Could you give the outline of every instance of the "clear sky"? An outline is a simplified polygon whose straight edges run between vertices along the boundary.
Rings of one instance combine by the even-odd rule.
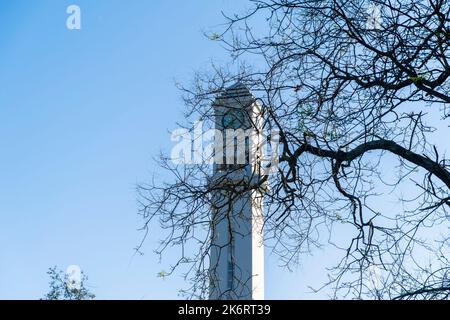
[[[223,47],[203,35],[203,31],[215,31],[223,21],[221,11],[240,12],[247,3],[241,0],[152,1],[148,0],[43,0],[37,1],[12,0],[0,2],[0,299],[35,299],[43,297],[48,288],[47,269],[55,264],[64,270],[68,265],[79,265],[89,276],[89,286],[99,299],[178,299],[178,290],[187,287],[179,273],[168,279],[157,278],[158,272],[168,269],[172,253],[160,262],[154,252],[157,241],[162,235],[156,225],[143,248],[145,256],[133,256],[133,250],[143,235],[137,231],[141,222],[137,214],[135,185],[149,178],[156,168],[152,158],[162,149],[168,149],[171,145],[169,130],[174,129],[176,120],[181,120],[183,105],[174,80],[189,81],[197,70],[205,70],[211,61],[222,62],[228,59]],[[266,297],[270,299],[315,297],[308,293],[307,285],[317,285],[326,279],[325,262],[334,261],[332,252],[318,249],[313,260],[305,256],[297,271],[291,272],[277,267],[277,258],[267,253],[266,266]],[[76,3],[81,9],[82,30],[66,29],[66,7]]]
[[[168,268],[169,261],[159,261],[152,252],[160,235],[157,227],[143,248],[144,256],[133,256],[133,250],[142,236],[137,230],[141,222],[137,215],[135,184],[148,178],[155,168],[152,157],[171,144],[168,132],[181,117],[183,107],[174,80],[188,81],[196,70],[203,69],[212,60],[220,62],[227,59],[225,51],[216,43],[203,36],[204,31],[212,31],[222,23],[221,11],[241,11],[245,1],[205,0],[186,1],[110,0],[42,0],[38,1],[12,0],[0,3],[0,299],[40,299],[48,289],[47,268],[56,265],[63,269],[70,265],[79,265],[90,276],[89,285],[99,299],[132,299],[177,298],[178,290],[185,287],[183,278],[179,275],[166,279],[157,278],[157,272]],[[301,298],[299,271],[290,273],[276,267],[277,259],[268,257],[266,282],[268,298]],[[76,3],[81,9],[82,30],[66,29],[66,7]]]

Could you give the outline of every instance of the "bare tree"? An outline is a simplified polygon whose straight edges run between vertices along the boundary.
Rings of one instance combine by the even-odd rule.
[[[261,102],[265,113],[265,131],[280,131],[281,151],[277,173],[267,179],[265,223],[266,242],[288,267],[295,265],[304,253],[324,245],[333,246],[342,251],[342,259],[332,266],[329,281],[323,284],[333,298],[422,299],[448,298],[450,291],[449,235],[450,163],[445,154],[449,145],[448,129],[450,94],[450,2],[443,0],[262,0],[251,1],[249,11],[241,15],[223,16],[227,23],[223,32],[210,37],[225,44],[234,60],[242,64],[237,72],[217,67],[209,74],[198,74],[191,87],[182,87],[185,96],[187,126],[199,117],[211,122],[213,99],[226,87],[236,81],[244,82]],[[193,280],[189,293],[204,296],[207,290],[207,262],[211,224],[211,190],[207,180],[211,170],[208,164],[176,166],[166,157],[161,157],[160,166],[173,174],[171,181],[155,181],[139,188],[145,227],[156,217],[169,232],[159,251],[174,245],[181,246],[183,254],[174,268],[185,262],[191,267],[188,277]],[[403,210],[388,210],[382,205],[389,194],[398,194]],[[398,191],[408,190],[404,197]],[[372,270],[377,272],[374,284]]]

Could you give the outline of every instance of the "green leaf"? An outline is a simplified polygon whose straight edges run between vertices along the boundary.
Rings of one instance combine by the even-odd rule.
[[[221,37],[218,33],[214,33],[210,35],[209,38],[210,40],[215,41],[219,40]]]
[[[164,278],[168,275],[166,271],[162,270],[163,271],[158,272],[157,277],[165,279]]]
[[[426,79],[424,78],[426,77],[420,76],[417,76],[413,77],[408,78],[414,82],[420,82]]]

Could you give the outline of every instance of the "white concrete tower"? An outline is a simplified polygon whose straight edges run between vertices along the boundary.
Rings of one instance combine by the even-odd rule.
[[[262,114],[260,106],[248,89],[240,82],[226,89],[214,102],[215,122],[216,133],[214,146],[215,158],[214,171],[211,183],[214,201],[212,212],[212,219],[213,223],[210,256],[210,299],[255,300],[264,299],[264,257],[263,234],[263,194],[258,186],[260,179]]]

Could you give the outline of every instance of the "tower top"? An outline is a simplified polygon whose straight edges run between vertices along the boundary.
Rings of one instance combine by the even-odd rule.
[[[253,96],[247,86],[246,86],[241,82],[236,82],[236,83],[232,85],[225,89],[225,93],[223,93],[227,95],[238,96]]]
[[[255,100],[255,98],[246,85],[241,82],[236,82],[236,83],[226,88],[216,99],[214,106],[232,105],[232,107],[246,107],[249,102]]]

